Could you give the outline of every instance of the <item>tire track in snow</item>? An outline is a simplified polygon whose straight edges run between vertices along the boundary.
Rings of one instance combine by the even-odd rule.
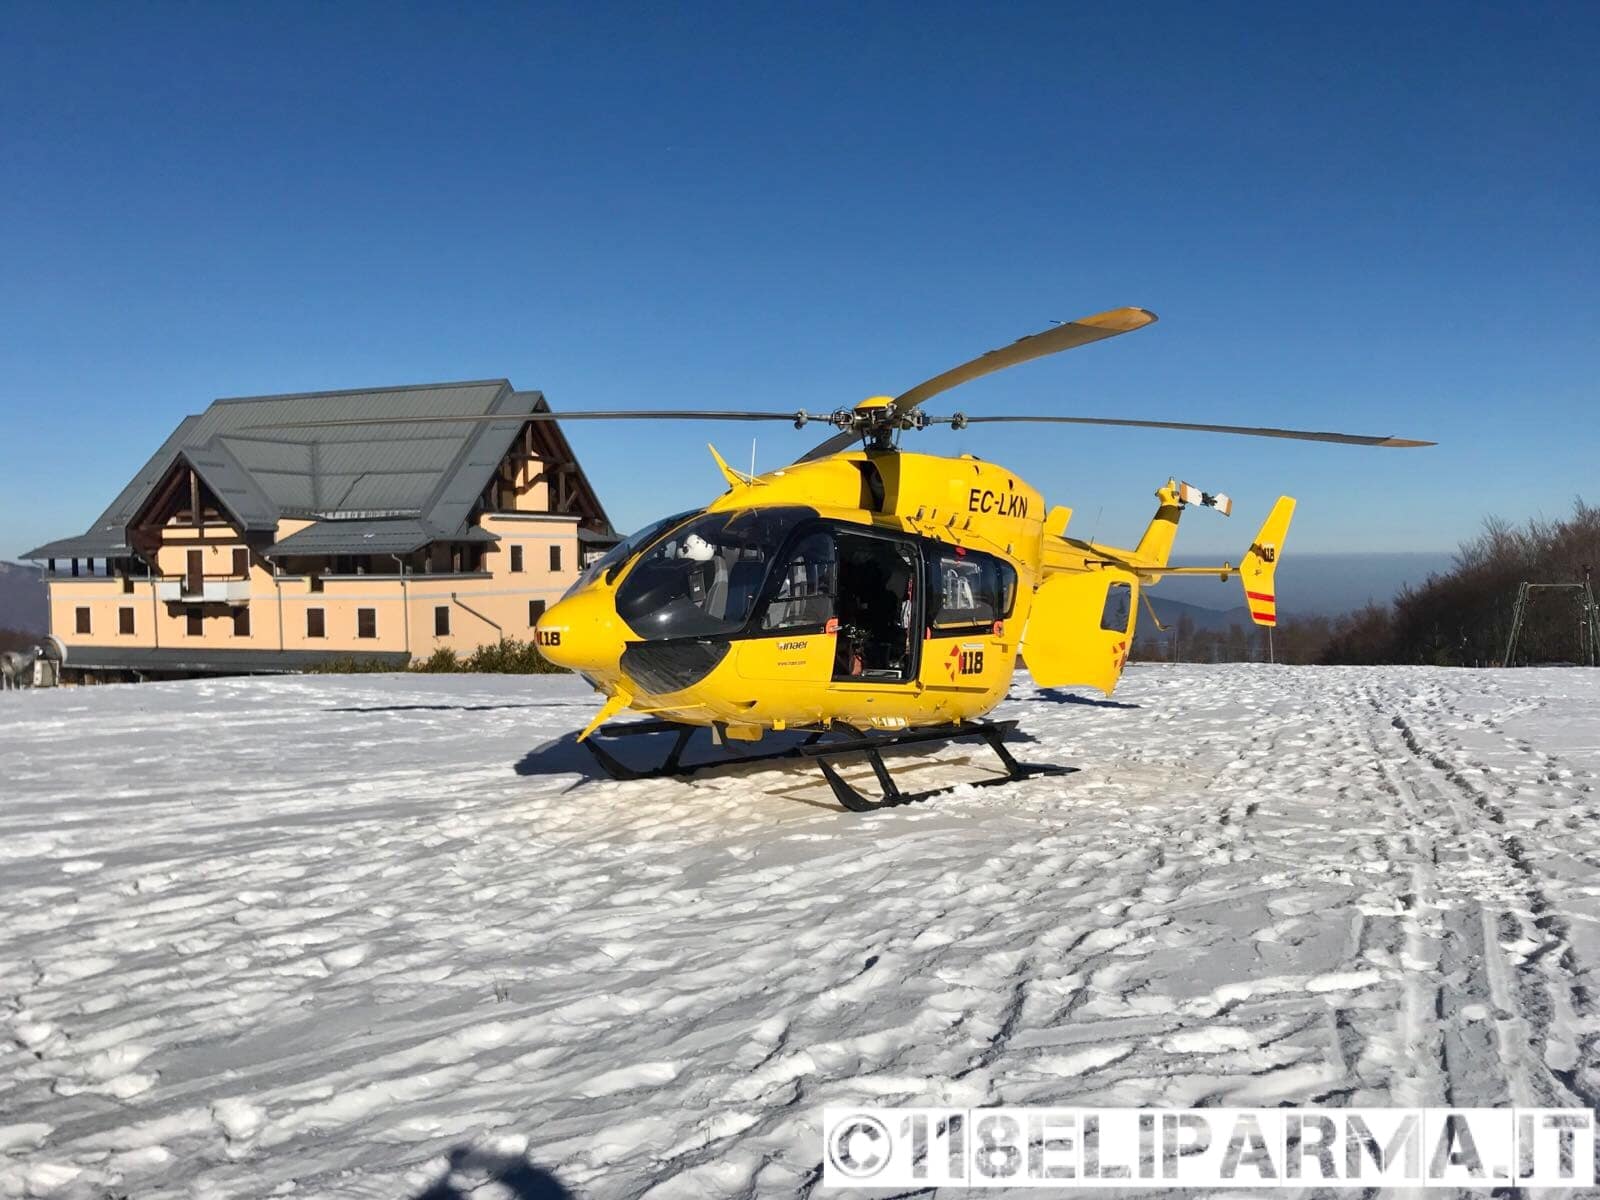
[[[1490,823],[1481,833],[1514,871],[1518,902],[1491,916],[1486,909],[1481,929],[1488,965],[1496,1000],[1516,1002],[1516,1012],[1537,1014],[1525,1031],[1539,1061],[1567,1094],[1556,1103],[1581,1103],[1593,1109],[1600,1105],[1600,1080],[1586,1076],[1584,1064],[1593,1064],[1598,1037],[1592,1030],[1593,1004],[1586,988],[1576,980],[1585,972],[1574,948],[1570,926],[1548,891],[1539,863],[1555,856],[1557,848],[1547,843],[1531,848],[1532,829],[1517,833],[1507,809],[1515,788],[1500,800],[1474,781],[1462,765],[1446,756],[1450,739],[1443,731],[1425,728],[1416,718],[1397,711],[1392,722],[1410,751],[1469,804],[1468,813],[1476,812]],[[1559,768],[1559,758],[1534,751],[1526,742],[1506,737],[1523,757],[1537,755],[1547,776],[1573,774]],[[1499,1022],[1504,1037],[1515,1039],[1524,1032]],[[1491,720],[1481,720],[1483,727],[1500,732]]]
[[[1464,986],[1433,985],[1436,1032],[1416,1024],[1419,1006],[1413,996],[1406,1003],[1405,1036],[1431,1043],[1438,1056],[1445,1104],[1593,1105],[1595,1100],[1567,1063],[1548,1063],[1545,1049],[1575,1026],[1572,960],[1512,957],[1503,940],[1511,936],[1514,945],[1566,943],[1567,935],[1520,840],[1505,828],[1506,816],[1496,803],[1430,746],[1401,709],[1406,696],[1363,685],[1362,696],[1392,735],[1380,724],[1371,731],[1378,769],[1398,802],[1412,813],[1412,826],[1423,841],[1412,871],[1417,903],[1409,906],[1405,923],[1408,953],[1430,941],[1416,911],[1438,906],[1441,918],[1437,967],[1428,973],[1440,980],[1462,979]],[[1477,1069],[1483,1051],[1491,1051],[1507,1095],[1488,1095],[1495,1082]],[[1389,757],[1397,747],[1405,752],[1396,763]],[[1493,1029],[1493,1040],[1484,1037],[1483,1026]],[[1436,684],[1430,698],[1440,700]]]

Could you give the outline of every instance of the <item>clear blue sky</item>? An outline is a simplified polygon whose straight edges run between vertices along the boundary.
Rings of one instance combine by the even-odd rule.
[[[1235,521],[1195,513],[1183,548],[1236,552],[1279,490],[1302,498],[1292,547],[1302,551],[1447,550],[1491,511],[1518,518],[1599,497],[1596,380],[1600,375],[1599,5],[869,6],[119,5],[12,4],[0,45],[0,424],[9,454],[0,481],[0,557],[84,528],[180,417],[218,396],[503,376],[566,407],[713,406],[826,409],[907,385],[1054,320],[1137,303],[1162,315],[1156,327],[974,384],[930,407],[1284,424],[1438,438],[1434,451],[1373,451],[1192,435],[1031,428],[921,434],[920,449],[968,449],[1013,466],[1055,502],[1076,507],[1075,533],[1133,537],[1167,473],[1238,497]],[[721,488],[703,442],[746,461],[752,427],[585,426],[568,433],[619,527],[706,500]],[[760,427],[759,464],[773,467],[822,437]]]

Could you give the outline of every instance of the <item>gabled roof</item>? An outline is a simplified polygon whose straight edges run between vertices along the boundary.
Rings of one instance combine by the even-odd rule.
[[[411,528],[391,530],[389,540],[407,540],[423,530],[431,540],[463,538],[474,507],[531,411],[549,411],[540,392],[518,392],[505,379],[402,387],[221,399],[197,416],[186,418],[86,534],[40,547],[23,557],[111,557],[129,553],[126,532],[171,469],[184,462],[192,466],[243,529],[272,529],[282,517],[336,521],[398,519],[413,521]],[[413,417],[500,415],[505,421],[414,422]],[[586,509],[604,521],[604,512],[579,471]],[[296,426],[294,421],[383,421],[346,427]],[[565,449],[559,431],[546,427]]]
[[[241,529],[248,531],[275,529],[278,518],[278,509],[229,448],[225,439],[215,439],[203,446],[181,450],[174,461],[186,463],[194,469],[216,497],[230,512]]]
[[[398,388],[226,399],[214,402],[185,439],[186,445],[223,445],[260,486],[280,517],[419,517],[448,530],[461,526],[521,424],[514,418],[531,410],[531,402],[519,401],[506,380]],[[413,423],[407,417],[460,415],[477,416],[507,412],[507,422]],[[393,423],[327,428],[293,426],[294,421],[373,420],[393,417]]]

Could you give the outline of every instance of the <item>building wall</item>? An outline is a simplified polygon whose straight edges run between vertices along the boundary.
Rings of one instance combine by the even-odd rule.
[[[324,576],[317,592],[307,576],[274,575],[270,561],[251,551],[247,575],[249,633],[236,634],[231,606],[204,604],[199,635],[188,633],[189,602],[167,603],[157,598],[157,580],[133,579],[127,592],[121,579],[100,577],[50,577],[51,631],[67,645],[70,664],[72,645],[150,648],[212,648],[232,650],[322,650],[353,654],[406,651],[421,659],[444,646],[463,654],[502,638],[531,638],[530,600],[552,605],[578,577],[580,562],[577,517],[532,513],[485,514],[480,525],[502,539],[486,551],[481,573]],[[211,523],[202,531],[176,525],[167,529],[156,559],[166,580],[183,578],[189,549],[202,549],[207,579],[241,579],[232,572],[234,548],[246,545],[235,529]],[[375,637],[359,637],[359,609],[374,610]],[[307,612],[322,609],[325,637],[309,637]],[[305,521],[283,521],[275,534],[280,539],[306,526]],[[133,611],[134,633],[120,633],[119,609]],[[77,634],[76,610],[89,609],[90,633]],[[436,608],[447,612],[448,634],[436,634]],[[522,571],[512,571],[512,546],[522,547]],[[551,566],[551,547],[559,549],[560,567]]]

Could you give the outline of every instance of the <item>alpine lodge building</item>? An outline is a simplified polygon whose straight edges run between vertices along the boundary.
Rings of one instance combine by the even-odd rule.
[[[68,677],[87,681],[302,670],[337,659],[375,660],[396,670],[445,646],[461,654],[503,639],[530,640],[537,617],[574,583],[583,567],[619,540],[556,422],[526,419],[549,410],[541,393],[493,381],[219,400],[184,420],[85,533],[39,546],[23,557],[45,564],[51,629]],[[451,422],[453,416],[496,419]]]

